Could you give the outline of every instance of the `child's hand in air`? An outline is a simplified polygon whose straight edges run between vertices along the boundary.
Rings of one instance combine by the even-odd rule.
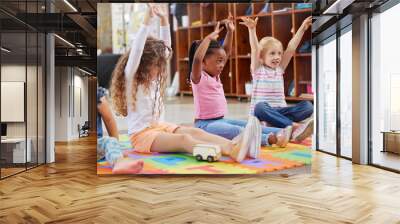
[[[233,32],[234,32],[235,28],[234,22],[233,21],[233,17],[231,13],[229,11],[229,15],[228,18],[223,21],[225,23],[225,27],[226,26],[228,31]]]
[[[158,16],[160,18],[166,17],[167,15],[167,11],[165,6],[164,4],[162,5],[155,5],[153,6],[153,10],[154,14]]]
[[[301,26],[301,27],[304,31],[308,29],[312,24],[312,17],[310,16],[306,18],[303,22]]]
[[[246,17],[241,18],[242,22],[238,23],[246,26],[247,27],[249,28],[247,29],[255,29],[257,24],[258,18],[257,16],[255,19],[256,20],[251,20],[253,19]]]
[[[206,36],[206,38],[208,38],[212,40],[217,40],[218,37],[220,32],[222,31],[224,27],[220,27],[222,28],[218,27],[220,26],[220,22],[218,22],[213,32]]]
[[[151,24],[150,23],[150,20],[154,17],[155,13],[154,15],[154,5],[153,5],[149,3],[146,5],[148,6],[147,9],[144,19],[143,23],[147,25]]]

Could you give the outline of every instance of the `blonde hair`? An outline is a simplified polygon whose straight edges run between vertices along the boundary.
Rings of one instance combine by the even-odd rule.
[[[259,42],[260,52],[260,57],[262,58],[267,52],[272,45],[278,46],[283,52],[283,46],[281,42],[277,39],[273,37],[270,36],[262,38]]]
[[[157,75],[156,84],[157,87],[154,98],[153,113],[153,119],[155,116],[159,117],[161,112],[162,100],[164,95],[166,84],[166,77],[165,75],[167,62],[171,55],[172,49],[165,44],[164,41],[149,37],[146,40],[145,44],[138,68],[132,82],[131,92],[132,106],[134,112],[136,109],[136,96],[139,85],[143,85],[145,94],[149,94],[150,85],[152,80],[150,76],[150,70],[153,65],[159,68],[159,74]],[[120,57],[114,70],[112,76],[111,85],[110,89],[113,106],[116,112],[123,116],[127,116],[127,105],[125,69],[129,56],[130,50]],[[156,101],[158,101],[158,110],[156,114],[155,110]],[[159,91],[161,97],[157,97]]]

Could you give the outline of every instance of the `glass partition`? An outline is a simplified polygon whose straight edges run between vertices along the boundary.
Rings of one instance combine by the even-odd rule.
[[[398,43],[398,30],[394,27],[398,27],[398,21],[400,21],[400,3],[393,7],[379,14],[374,15],[371,19],[372,46],[371,53],[372,66],[371,77],[371,97],[370,101],[371,105],[371,125],[372,149],[371,162],[373,164],[400,171],[400,102],[399,98],[400,94],[400,70],[398,58],[398,52],[400,52],[400,46]]]
[[[341,156],[352,158],[352,33],[351,26],[349,26],[340,37],[340,129],[340,145],[341,143],[340,152]]]
[[[336,96],[337,98],[336,89],[336,37],[332,36],[325,43],[321,43],[318,48],[318,95],[318,128],[318,149],[327,152],[336,154],[336,135],[337,131],[336,124]]]

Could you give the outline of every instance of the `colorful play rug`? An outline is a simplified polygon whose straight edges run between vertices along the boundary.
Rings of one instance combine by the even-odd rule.
[[[161,154],[157,153],[149,154],[138,153],[132,150],[129,151],[129,157],[144,161],[144,169],[138,174],[259,174],[269,172],[277,171],[311,165],[312,155],[311,151],[309,147],[310,143],[306,141],[301,144],[290,144],[285,148],[267,147],[263,147],[262,150],[261,158],[257,159],[247,159],[240,163],[236,163],[228,157],[223,157],[217,162],[198,161],[192,156],[184,154],[178,154],[174,153],[168,154]],[[111,167],[104,159],[97,162],[97,174],[111,174]],[[126,150],[132,148],[127,135],[123,135],[119,138]]]

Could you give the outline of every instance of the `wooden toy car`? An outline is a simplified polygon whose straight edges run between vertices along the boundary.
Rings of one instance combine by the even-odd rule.
[[[193,155],[198,161],[207,160],[208,162],[212,162],[217,161],[220,159],[221,155],[221,150],[219,146],[218,145],[198,144],[196,146],[195,144],[193,151]]]

